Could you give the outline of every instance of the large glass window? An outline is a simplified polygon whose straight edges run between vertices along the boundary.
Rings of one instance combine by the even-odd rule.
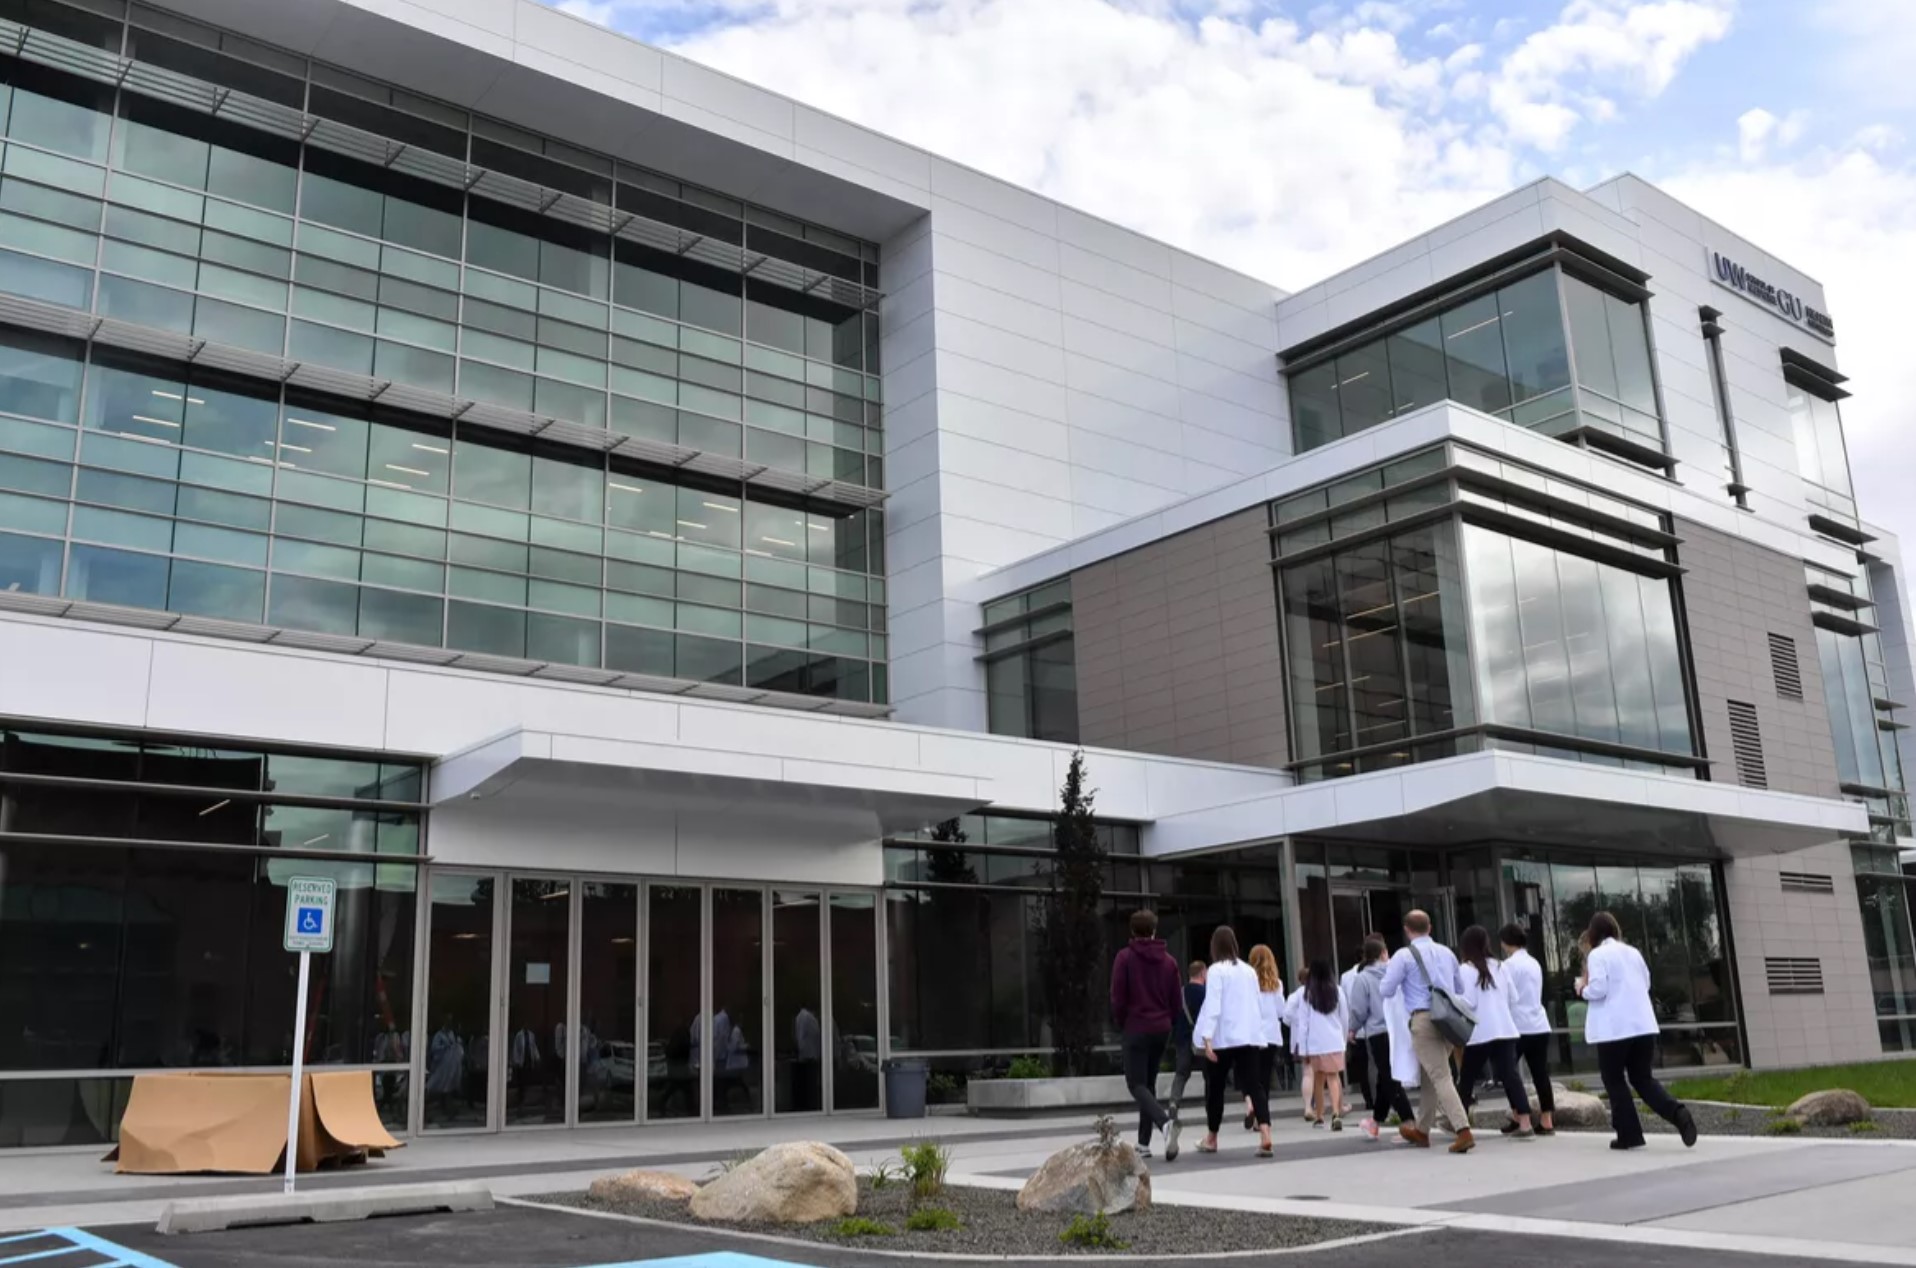
[[[1449,306],[1437,315],[1369,340],[1291,375],[1292,409],[1297,448],[1301,451],[1446,399],[1522,424],[1559,434],[1579,424],[1623,435],[1651,448],[1662,446],[1641,304],[1610,294],[1559,268],[1545,268],[1496,290]],[[1591,399],[1572,396],[1572,344],[1579,382]]]
[[[1466,523],[1462,528],[1470,595],[1471,635],[1478,680],[1484,687],[1484,721],[1528,730],[1686,755],[1693,752],[1670,582],[1510,536],[1480,525]]]
[[[1811,495],[1818,505],[1853,521],[1856,515],[1856,506],[1839,405],[1793,380],[1789,386],[1788,402],[1801,474],[1812,486]]]
[[[1912,931],[1912,889],[1916,887],[1916,879],[1902,869],[1897,848],[1857,844],[1852,850],[1873,1001],[1885,1052],[1916,1052],[1916,937]]]
[[[988,724],[992,733],[1069,743],[1079,740],[1075,648],[1072,636],[1069,579],[985,605]]]
[[[1354,751],[1365,752],[1363,769],[1407,763],[1416,755],[1409,740],[1470,725],[1475,713],[1465,657],[1468,641],[1459,594],[1454,527],[1442,525],[1405,532],[1281,570],[1281,587],[1295,755],[1300,762]],[[1353,761],[1322,768],[1341,775],[1359,767]]]

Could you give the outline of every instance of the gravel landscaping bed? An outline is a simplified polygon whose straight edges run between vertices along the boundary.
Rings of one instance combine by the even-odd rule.
[[[1896,1109],[1875,1109],[1870,1120],[1876,1125],[1876,1131],[1858,1131],[1848,1127],[1802,1127],[1797,1132],[1777,1132],[1771,1127],[1780,1117],[1770,1107],[1709,1104],[1688,1102],[1701,1136],[1774,1136],[1785,1139],[1916,1140],[1916,1110]],[[1646,1134],[1676,1135],[1676,1129],[1639,1103],[1639,1114]],[[1503,1109],[1477,1110],[1472,1117],[1478,1130],[1497,1130],[1505,1120]],[[1562,1127],[1562,1131],[1610,1132],[1609,1126],[1588,1128]]]
[[[1069,1215],[1018,1212],[1013,1191],[951,1186],[940,1196],[919,1205],[953,1211],[962,1222],[960,1228],[943,1231],[907,1231],[904,1224],[909,1211],[907,1186],[894,1183],[874,1191],[868,1179],[861,1178],[858,1215],[894,1229],[890,1236],[840,1236],[831,1221],[810,1225],[708,1225],[692,1220],[685,1204],[653,1199],[598,1200],[580,1192],[551,1195],[530,1200],[582,1209],[606,1211],[716,1229],[729,1228],[878,1251],[1002,1255],[1016,1257],[1108,1253],[1173,1256],[1181,1253],[1288,1248],[1390,1230],[1386,1226],[1195,1207],[1159,1205],[1109,1218],[1110,1233],[1128,1244],[1123,1248],[1088,1249],[1066,1244],[1058,1238],[1073,1218]]]

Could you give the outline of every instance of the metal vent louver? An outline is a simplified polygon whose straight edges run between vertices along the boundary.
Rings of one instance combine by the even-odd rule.
[[[1788,636],[1771,632],[1768,636],[1773,674],[1778,695],[1783,698],[1800,701],[1804,699],[1802,676],[1795,640]]]
[[[1763,789],[1768,787],[1767,774],[1757,713],[1753,705],[1745,702],[1729,701],[1727,707],[1737,779],[1744,786]]]
[[[1813,957],[1765,957],[1766,980],[1771,995],[1796,994],[1823,994],[1825,990],[1821,960]]]

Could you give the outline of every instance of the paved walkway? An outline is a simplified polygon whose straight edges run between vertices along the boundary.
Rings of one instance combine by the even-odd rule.
[[[1198,1155],[1192,1134],[1178,1163],[1153,1162],[1154,1193],[1159,1201],[1358,1219],[1427,1230],[1422,1236],[1511,1238],[1568,1237],[1592,1246],[1629,1242],[1638,1268],[1679,1252],[1753,1253],[1808,1262],[1916,1264],[1916,1143],[1706,1137],[1693,1151],[1664,1136],[1638,1152],[1615,1153],[1604,1135],[1570,1134],[1524,1144],[1484,1135],[1476,1152],[1463,1158],[1306,1126],[1288,1115],[1277,1124],[1277,1160],[1256,1160],[1253,1135],[1232,1127],[1218,1156]],[[362,1169],[300,1178],[313,1188],[460,1178],[484,1180],[503,1198],[582,1187],[597,1174],[633,1166],[657,1166],[701,1179],[734,1154],[781,1140],[824,1136],[862,1165],[895,1156],[899,1144],[931,1136],[949,1143],[954,1181],[1014,1188],[1054,1150],[1089,1134],[1083,1115],[1065,1119],[1007,1121],[938,1116],[912,1124],[869,1118],[758,1121],[653,1128],[428,1138]],[[93,1153],[0,1157],[0,1234],[81,1227],[155,1251],[127,1225],[151,1226],[165,1202],[177,1197],[276,1190],[278,1180],[116,1176]],[[773,1257],[834,1268],[833,1256],[779,1249]],[[618,1260],[547,1259],[546,1263],[610,1263]],[[1700,1265],[1715,1261],[1680,1256],[1667,1262]],[[196,1268],[202,1260],[160,1257]]]

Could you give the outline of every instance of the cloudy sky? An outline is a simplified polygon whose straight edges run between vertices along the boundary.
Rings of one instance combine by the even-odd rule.
[[[563,8],[1296,290],[1521,183],[1549,173],[1581,187],[1628,169],[1655,181],[1823,281],[1841,334],[1840,361],[1858,395],[1845,408],[1864,514],[1916,541],[1916,498],[1905,486],[1916,472],[1916,357],[1903,339],[1905,291],[1916,271],[1916,3],[1906,0],[964,0],[548,0]]]

